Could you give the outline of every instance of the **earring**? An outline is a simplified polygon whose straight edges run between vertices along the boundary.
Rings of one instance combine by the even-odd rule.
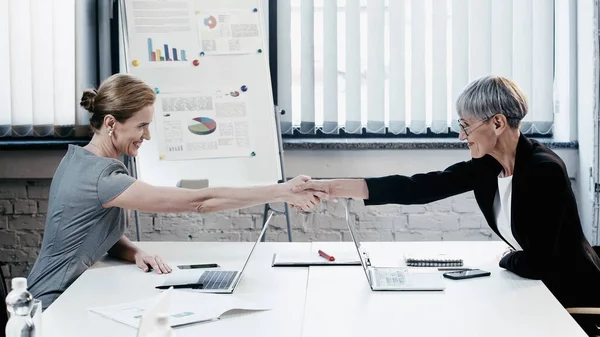
[[[111,137],[112,137],[113,130],[111,128],[108,133],[108,136]]]

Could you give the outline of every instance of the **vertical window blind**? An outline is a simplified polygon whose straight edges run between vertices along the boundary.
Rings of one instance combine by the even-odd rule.
[[[281,119],[282,133],[289,134],[296,130],[303,134],[314,134],[318,130],[325,134],[337,134],[341,128],[348,134],[367,132],[372,133],[414,134],[459,132],[455,102],[460,92],[470,81],[485,75],[500,75],[515,81],[528,97],[530,111],[523,122],[521,131],[528,134],[552,134],[554,115],[554,1],[549,0],[277,0],[277,81],[278,105],[287,112]]]
[[[0,45],[3,46],[0,52],[0,121],[0,141],[7,137],[72,137],[87,136],[89,132],[89,113],[78,105],[82,89],[97,86],[97,30],[96,17],[98,3],[94,0],[2,0],[0,4]]]

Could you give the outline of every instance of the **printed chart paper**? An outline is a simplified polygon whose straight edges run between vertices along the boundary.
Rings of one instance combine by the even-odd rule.
[[[174,290],[171,294],[169,316],[171,327],[177,327],[199,323],[206,323],[233,316],[258,311],[264,311],[270,309],[256,303],[247,301],[231,296],[224,296],[220,294],[202,294],[179,290]],[[90,308],[90,311],[104,317],[129,326],[137,329],[144,314],[153,308],[156,302],[156,298],[151,298],[138,301],[102,307]]]
[[[189,66],[194,58],[196,53],[197,47],[194,42],[195,38],[194,28],[195,24],[191,2],[187,1],[143,1],[133,0],[132,5],[131,17],[129,21],[133,28],[129,33],[131,40],[130,57],[135,67],[160,67]]]
[[[251,155],[250,126],[247,105],[242,93],[235,91],[217,91],[212,94],[161,94],[157,96],[157,102],[155,110],[157,125],[159,148],[162,160],[178,160],[212,158],[242,157]]]
[[[259,14],[249,9],[247,11],[235,10],[204,10],[198,7],[196,10],[196,19],[200,49],[206,55],[240,54],[257,53],[262,47],[262,38],[260,33]]]

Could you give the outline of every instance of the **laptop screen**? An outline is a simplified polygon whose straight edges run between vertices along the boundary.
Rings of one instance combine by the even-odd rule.
[[[264,226],[259,235],[250,252],[247,257],[241,270],[240,271],[239,275],[234,282],[233,287],[235,287],[240,280],[248,262],[258,242],[260,242],[268,227],[268,222],[269,224],[270,220],[274,213],[275,212],[271,211],[266,221]]]
[[[368,255],[362,251],[360,243],[358,240],[352,224],[350,220],[349,207],[349,199],[346,199],[345,208],[345,216],[348,228],[349,228],[350,234],[355,245],[363,268],[368,281],[371,282],[369,274],[367,269],[371,264]]]

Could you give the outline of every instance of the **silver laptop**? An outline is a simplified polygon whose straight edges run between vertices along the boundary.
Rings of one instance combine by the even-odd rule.
[[[193,286],[186,287],[197,292],[214,293],[221,293],[226,294],[233,293],[240,280],[248,262],[256,246],[261,240],[265,233],[269,222],[274,212],[271,212],[265,224],[251,250],[247,257],[241,270],[208,270],[203,272],[199,279],[191,281]]]
[[[441,273],[411,273],[409,269],[405,267],[376,267],[372,265],[368,254],[361,246],[350,220],[348,205],[348,200],[346,200],[345,209],[346,221],[353,241],[357,249],[360,260],[368,282],[372,290],[377,291],[440,291],[445,289],[445,285]]]

